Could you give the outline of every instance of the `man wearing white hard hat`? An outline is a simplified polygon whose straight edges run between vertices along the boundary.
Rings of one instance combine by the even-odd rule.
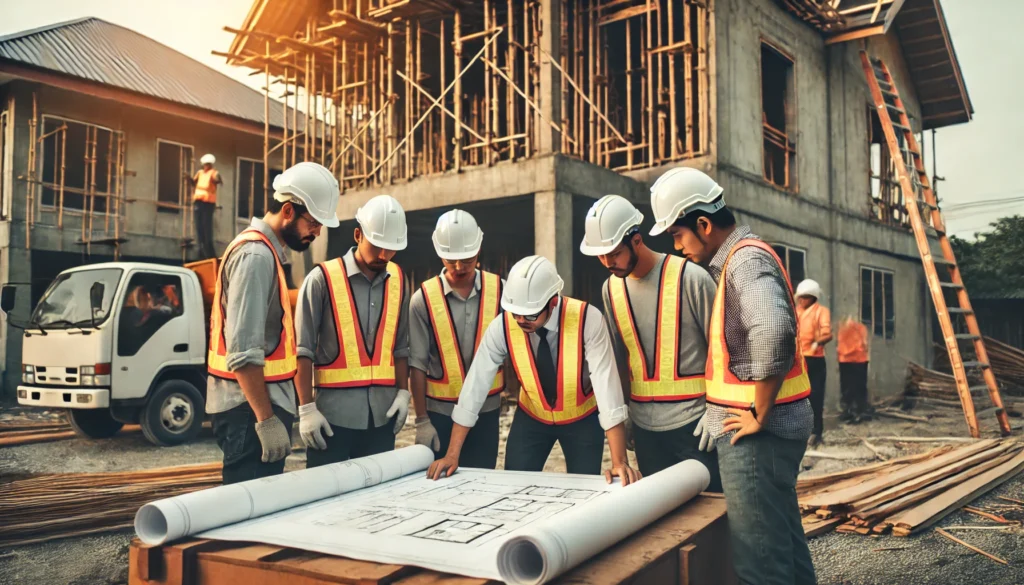
[[[666,173],[651,187],[651,202],[655,223],[650,235],[668,233],[683,256],[707,268],[718,284],[709,331],[708,361],[705,375],[707,409],[703,427],[715,443],[728,511],[734,563],[739,581],[746,584],[814,584],[816,579],[801,521],[795,486],[813,419],[809,402],[810,384],[804,359],[798,348],[798,325],[788,275],[774,250],[744,225],[739,225],[724,201],[722,187],[704,173],[692,168],[675,168]]]
[[[189,178],[186,174],[186,178],[194,189],[193,196],[193,203],[194,219],[197,238],[199,260],[216,257],[215,245],[213,235],[213,218],[216,207],[218,186],[223,184],[220,174],[214,167],[216,160],[213,154],[205,154],[200,160],[202,168]]]
[[[705,369],[708,343],[706,334],[715,293],[715,282],[703,268],[680,257],[655,252],[646,246],[640,228],[644,216],[628,201],[619,195],[607,195],[593,204],[585,219],[585,234],[579,250],[585,255],[596,257],[611,274],[602,287],[603,307],[615,347],[620,376],[627,391],[637,462],[642,474],[648,476],[687,459],[697,459],[710,469],[711,481],[708,491],[721,492],[717,456],[701,448],[702,430],[697,426],[705,411]]]
[[[800,351],[804,357],[811,386],[810,402],[813,413],[813,427],[808,447],[816,447],[822,442],[823,428],[823,415],[826,380],[826,366],[824,347],[832,339],[831,316],[830,310],[821,303],[822,291],[817,282],[809,278],[798,284],[795,294],[799,336]]]
[[[211,310],[206,411],[211,414],[215,434],[223,455],[223,483],[229,484],[281,473],[291,446],[290,432],[296,413],[294,377],[297,369],[296,333],[284,268],[285,248],[300,251],[307,249],[324,226],[335,227],[339,224],[335,213],[340,191],[336,178],[322,165],[304,162],[290,168],[275,179],[273,197],[263,218],[252,218],[250,226],[229,244],[222,259],[215,287],[214,303]]]
[[[379,195],[366,202],[356,213],[355,245],[344,256],[319,264],[304,280],[297,299],[298,368],[297,383],[299,398],[300,435],[307,448],[307,468],[394,450],[395,437],[406,422],[410,397],[408,389],[408,293],[403,270],[391,259],[408,245],[405,213],[398,201],[387,195]]]
[[[604,440],[607,436],[612,458],[612,469],[605,471],[606,481],[618,477],[624,485],[640,479],[640,473],[630,467],[627,459],[625,423],[627,415],[608,332],[601,311],[585,302],[562,295],[563,281],[550,261],[540,256],[529,256],[516,263],[510,270],[501,300],[504,313],[489,323],[452,414],[454,422],[450,444],[445,457],[432,463],[427,472],[431,479],[450,476],[460,464],[460,454],[469,431],[477,422],[498,371],[509,357],[521,386],[518,405],[506,444],[505,470],[542,471],[556,440],[563,450],[568,473],[601,474]]]
[[[500,276],[476,268],[484,236],[473,216],[462,210],[456,209],[444,213],[438,220],[432,238],[435,250],[445,267],[441,274],[424,282],[410,300],[410,346],[411,386],[416,415],[416,443],[431,447],[438,459],[447,452],[453,426],[452,415],[477,349],[489,324],[499,314],[503,282]],[[505,368],[501,368],[493,378],[477,421],[468,434],[461,455],[461,463],[468,467],[493,469],[496,465],[499,442],[499,422],[502,393],[506,385]]]

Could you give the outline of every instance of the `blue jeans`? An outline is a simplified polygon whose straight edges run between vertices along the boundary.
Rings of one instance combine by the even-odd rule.
[[[735,446],[730,445],[731,432],[719,437],[716,443],[721,477],[725,496],[735,570],[740,582],[746,585],[814,585],[817,580],[801,522],[795,487],[800,464],[806,447],[805,441],[782,439],[766,431],[754,435],[742,437]]]

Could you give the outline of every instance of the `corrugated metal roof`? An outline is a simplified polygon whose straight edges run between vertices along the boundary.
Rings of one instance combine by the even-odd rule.
[[[0,37],[0,58],[26,65],[99,83],[118,88],[259,123],[264,123],[264,99],[263,94],[191,58],[133,30],[93,17],[88,17]],[[280,126],[282,114],[280,105],[273,102],[270,109],[271,125]]]

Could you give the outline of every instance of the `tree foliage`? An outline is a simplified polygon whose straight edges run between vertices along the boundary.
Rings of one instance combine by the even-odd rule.
[[[954,236],[950,238],[965,285],[972,297],[1003,298],[1024,295],[1024,217],[1016,215],[1002,218],[992,223],[989,231],[977,234],[977,238],[973,241],[964,240]]]

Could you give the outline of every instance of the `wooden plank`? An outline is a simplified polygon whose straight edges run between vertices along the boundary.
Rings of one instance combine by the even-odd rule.
[[[811,538],[828,532],[832,530],[838,525],[844,522],[845,518],[841,517],[837,517],[829,519],[812,522],[803,525],[806,538]]]
[[[394,582],[394,585],[500,585],[499,582],[489,580],[442,573],[438,573],[431,571],[425,571],[399,580]]]

